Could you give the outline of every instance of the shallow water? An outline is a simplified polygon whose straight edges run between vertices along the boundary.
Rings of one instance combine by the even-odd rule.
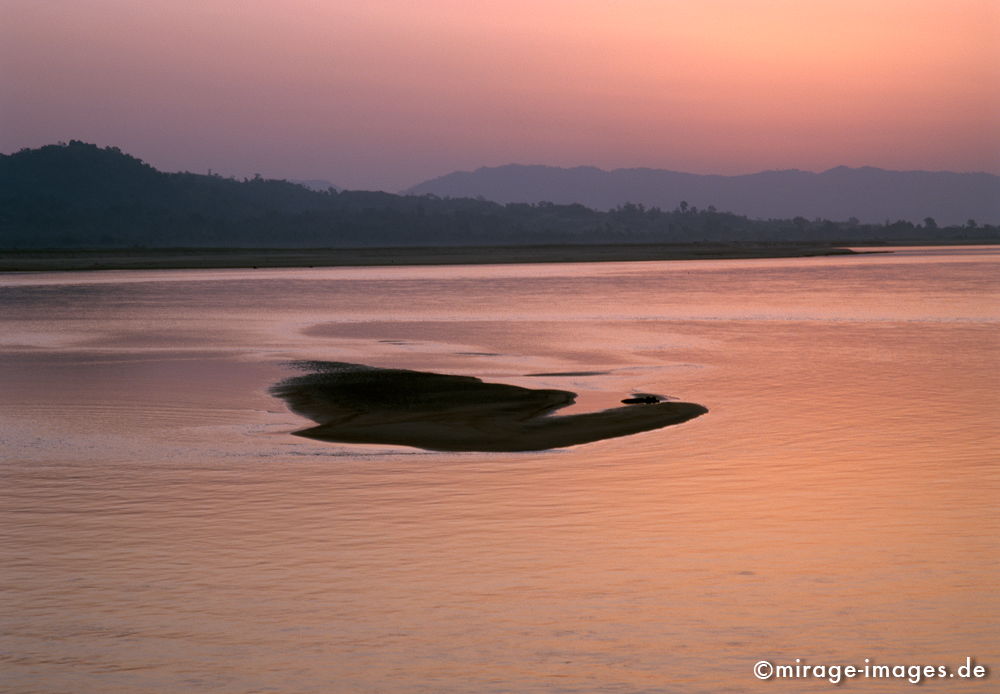
[[[0,274],[0,580],[2,587],[1,687],[13,692],[660,692],[829,691],[827,679],[758,682],[751,671],[755,662],[837,664],[961,665],[969,655],[992,669],[989,680],[925,680],[920,691],[994,692],[1000,663],[998,618],[1000,450],[996,424],[999,391],[1000,256],[991,248],[907,250],[898,254],[804,259],[455,267]],[[709,414],[676,427],[565,449],[525,454],[431,453],[410,448],[322,443],[289,435],[308,424],[267,393],[297,359],[329,360],[476,376],[483,380],[579,393],[573,413],[612,407],[631,392],[656,393],[706,405]],[[858,678],[845,684],[867,692],[898,692],[909,682]]]

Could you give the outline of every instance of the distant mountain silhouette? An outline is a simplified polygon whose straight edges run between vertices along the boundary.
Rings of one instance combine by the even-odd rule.
[[[501,203],[547,201],[562,204],[577,203],[604,211],[629,202],[672,210],[683,201],[700,208],[712,207],[760,219],[801,217],[843,221],[853,218],[869,223],[902,220],[918,223],[929,217],[944,225],[963,224],[970,219],[993,224],[1000,223],[1000,176],[982,173],[894,171],[868,167],[858,168],[838,167],[818,174],[799,170],[770,171],[738,176],[700,175],[647,168],[604,170],[592,167],[563,168],[512,164],[498,167],[484,167],[472,172],[455,172],[411,187],[406,193],[458,197],[481,197]]]
[[[601,212],[579,204],[529,203],[500,203],[468,197],[406,196],[367,191],[315,191],[289,181],[255,178],[239,180],[213,175],[161,172],[114,147],[101,148],[84,142],[72,141],[0,156],[0,249],[135,247],[311,247],[480,246],[570,244],[834,243],[1000,241],[1000,227],[968,221],[976,209],[962,216],[966,223],[950,228],[927,219],[918,224],[906,221],[875,224],[817,219],[815,212],[789,219],[760,220],[695,205],[696,197],[670,211],[629,202]],[[583,173],[599,179],[610,174],[589,169]]]

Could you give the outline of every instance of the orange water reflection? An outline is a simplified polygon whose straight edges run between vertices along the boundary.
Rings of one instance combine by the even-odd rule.
[[[9,451],[0,496],[0,567],[11,618],[0,643],[14,690],[95,692],[250,691],[354,692],[359,691],[830,691],[828,681],[757,682],[753,662],[960,664],[968,657],[997,668],[998,491],[996,267],[986,262],[852,260],[740,263],[699,270],[681,263],[551,271],[489,270],[479,282],[458,268],[379,279],[330,273],[301,282],[280,273],[260,284],[229,279],[113,287],[95,295],[72,325],[60,315],[70,284],[52,294],[25,291],[4,320],[21,345],[3,351],[0,414]],[[635,388],[705,403],[710,414],[676,427],[563,450],[526,454],[431,454],[403,448],[330,445],[287,436],[303,423],[265,393],[288,357],[356,356],[386,365],[450,369],[498,381],[579,391],[581,406],[599,408]],[[992,692],[995,678],[982,682],[926,682],[920,691]],[[857,680],[847,686],[893,692],[909,684]],[[147,343],[115,336],[151,335],[153,326],[167,335]],[[513,287],[501,312],[496,287]],[[211,321],[225,329],[213,334],[195,329]],[[174,328],[189,337],[169,345]],[[406,288],[408,303],[390,300]]]

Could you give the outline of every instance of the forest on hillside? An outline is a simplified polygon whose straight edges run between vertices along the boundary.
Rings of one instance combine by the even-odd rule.
[[[486,200],[362,191],[315,191],[287,181],[256,177],[240,180],[214,175],[161,172],[116,148],[72,141],[0,156],[0,248],[17,249],[59,248],[99,248],[230,247],[259,248],[405,246],[478,246],[539,244],[652,243],[745,243],[800,242],[841,244],[983,242],[1000,242],[1000,227],[969,221],[965,225],[942,227],[929,217],[918,225],[904,220],[862,225],[855,219],[755,219],[709,206],[699,209],[680,199],[672,210],[627,203],[605,212],[577,204],[527,203],[500,204]]]

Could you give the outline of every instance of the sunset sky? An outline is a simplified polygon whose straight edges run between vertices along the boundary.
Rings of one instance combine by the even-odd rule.
[[[105,0],[0,0],[0,153],[71,139],[117,146],[163,170],[217,171],[225,175],[328,179],[341,187],[397,190],[451,171],[517,162],[564,166],[643,167],[726,174],[790,168],[819,171],[839,165],[1000,173],[1000,3],[995,0]]]

